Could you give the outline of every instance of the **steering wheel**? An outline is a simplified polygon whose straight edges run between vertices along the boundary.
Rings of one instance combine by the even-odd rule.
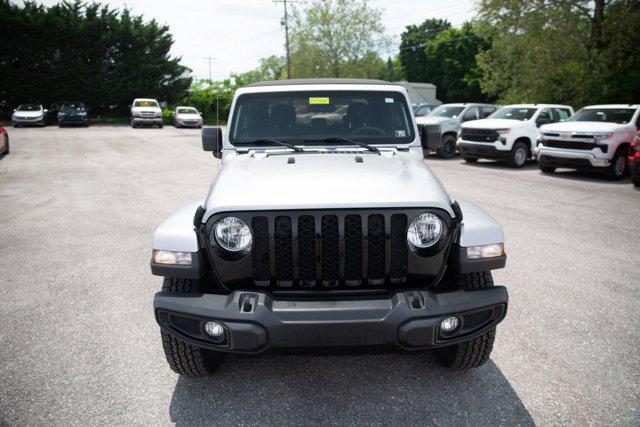
[[[386,132],[384,130],[377,127],[371,126],[363,126],[351,132],[352,135],[362,135],[360,134],[369,135],[373,135],[378,134],[384,136],[386,136]]]

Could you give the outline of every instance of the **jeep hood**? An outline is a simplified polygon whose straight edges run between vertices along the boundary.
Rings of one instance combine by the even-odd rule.
[[[463,128],[484,129],[511,129],[517,127],[526,125],[528,121],[515,120],[509,119],[483,119],[477,120],[468,121],[463,124]]]
[[[239,155],[224,162],[216,180],[212,185],[205,201],[206,212],[203,218],[204,223],[213,213],[229,211],[310,209],[432,207],[445,210],[453,217],[450,198],[439,181],[422,160],[407,153],[377,155],[368,153],[357,154],[345,153],[276,154],[261,158],[256,158],[249,154]],[[356,162],[356,157],[362,158],[362,163]]]
[[[541,131],[571,132],[578,132],[582,133],[589,132],[598,132],[607,133],[627,128],[629,124],[621,124],[610,122],[575,121],[566,121],[541,126]]]

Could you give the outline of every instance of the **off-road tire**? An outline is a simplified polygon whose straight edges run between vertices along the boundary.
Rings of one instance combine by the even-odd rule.
[[[551,166],[547,166],[539,165],[539,168],[542,173],[548,173],[546,174],[554,173],[556,169],[556,167]]]
[[[464,370],[478,367],[484,364],[489,360],[495,337],[495,327],[479,337],[472,339],[468,341],[434,350],[435,355],[441,365],[453,370]],[[490,271],[484,271],[486,272],[459,274],[457,280],[458,288],[466,290],[471,290],[485,288],[494,286],[493,280]]]
[[[529,152],[526,144],[521,141],[517,141],[519,142],[515,142],[509,154],[508,165],[513,168],[521,168],[525,166],[529,156]],[[526,153],[522,162],[520,156],[522,149]]]
[[[464,161],[468,163],[474,163],[478,161],[478,158],[470,157],[463,157]]]
[[[605,177],[610,180],[620,180],[624,178],[628,171],[625,149],[619,148],[615,153],[611,161],[611,163],[606,169],[605,173]],[[621,174],[618,169],[617,171],[616,164],[620,161],[624,166]]]
[[[450,159],[454,157],[456,153],[456,139],[451,135],[444,135],[442,139],[442,143],[440,147],[436,150],[438,156],[446,159]]]
[[[167,332],[161,331],[161,337],[165,356],[170,367],[173,371],[184,376],[195,377],[207,376],[215,371],[222,361],[224,357],[224,353],[209,350],[186,343],[175,336]],[[163,292],[176,293],[198,293],[200,290],[200,282],[196,280],[177,278],[165,278],[162,287]]]

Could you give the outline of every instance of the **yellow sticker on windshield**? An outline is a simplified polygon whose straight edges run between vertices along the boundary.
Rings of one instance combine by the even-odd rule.
[[[329,97],[310,97],[309,100],[309,104],[322,104],[327,105],[325,104],[330,104],[330,100]]]

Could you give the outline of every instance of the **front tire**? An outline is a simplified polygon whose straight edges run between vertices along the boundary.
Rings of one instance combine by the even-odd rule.
[[[493,347],[496,331],[495,327],[482,335],[473,339],[457,344],[440,348],[434,350],[435,355],[441,365],[453,370],[465,370],[481,366],[489,360]],[[486,272],[459,274],[457,280],[457,284],[460,289],[471,290],[485,288],[494,286],[493,280],[490,271],[484,271]]]
[[[161,331],[161,338],[166,359],[171,369],[178,374],[190,377],[200,377],[210,375],[215,371],[222,361],[224,357],[224,353],[210,350],[195,346],[187,343],[170,333]],[[182,294],[180,293],[199,293],[201,289],[201,285],[199,281],[195,280],[178,278],[165,278],[162,288],[163,292]]]
[[[515,143],[509,155],[508,163],[510,167],[517,168],[522,168],[526,163],[528,156],[528,150],[526,144],[521,141]]]
[[[456,153],[456,139],[451,135],[445,135],[442,140],[442,146],[436,150],[437,155],[441,157],[446,159],[450,159],[454,157]]]
[[[548,173],[546,174],[554,173],[556,169],[555,167],[549,166],[545,166],[539,165],[539,168],[542,173]]]
[[[464,161],[468,163],[476,163],[478,160],[478,158],[470,157],[463,157]]]
[[[605,174],[606,178],[610,180],[620,180],[626,175],[627,171],[627,165],[625,153],[624,149],[618,149],[614,155],[613,159],[611,160],[611,164],[607,168]]]

